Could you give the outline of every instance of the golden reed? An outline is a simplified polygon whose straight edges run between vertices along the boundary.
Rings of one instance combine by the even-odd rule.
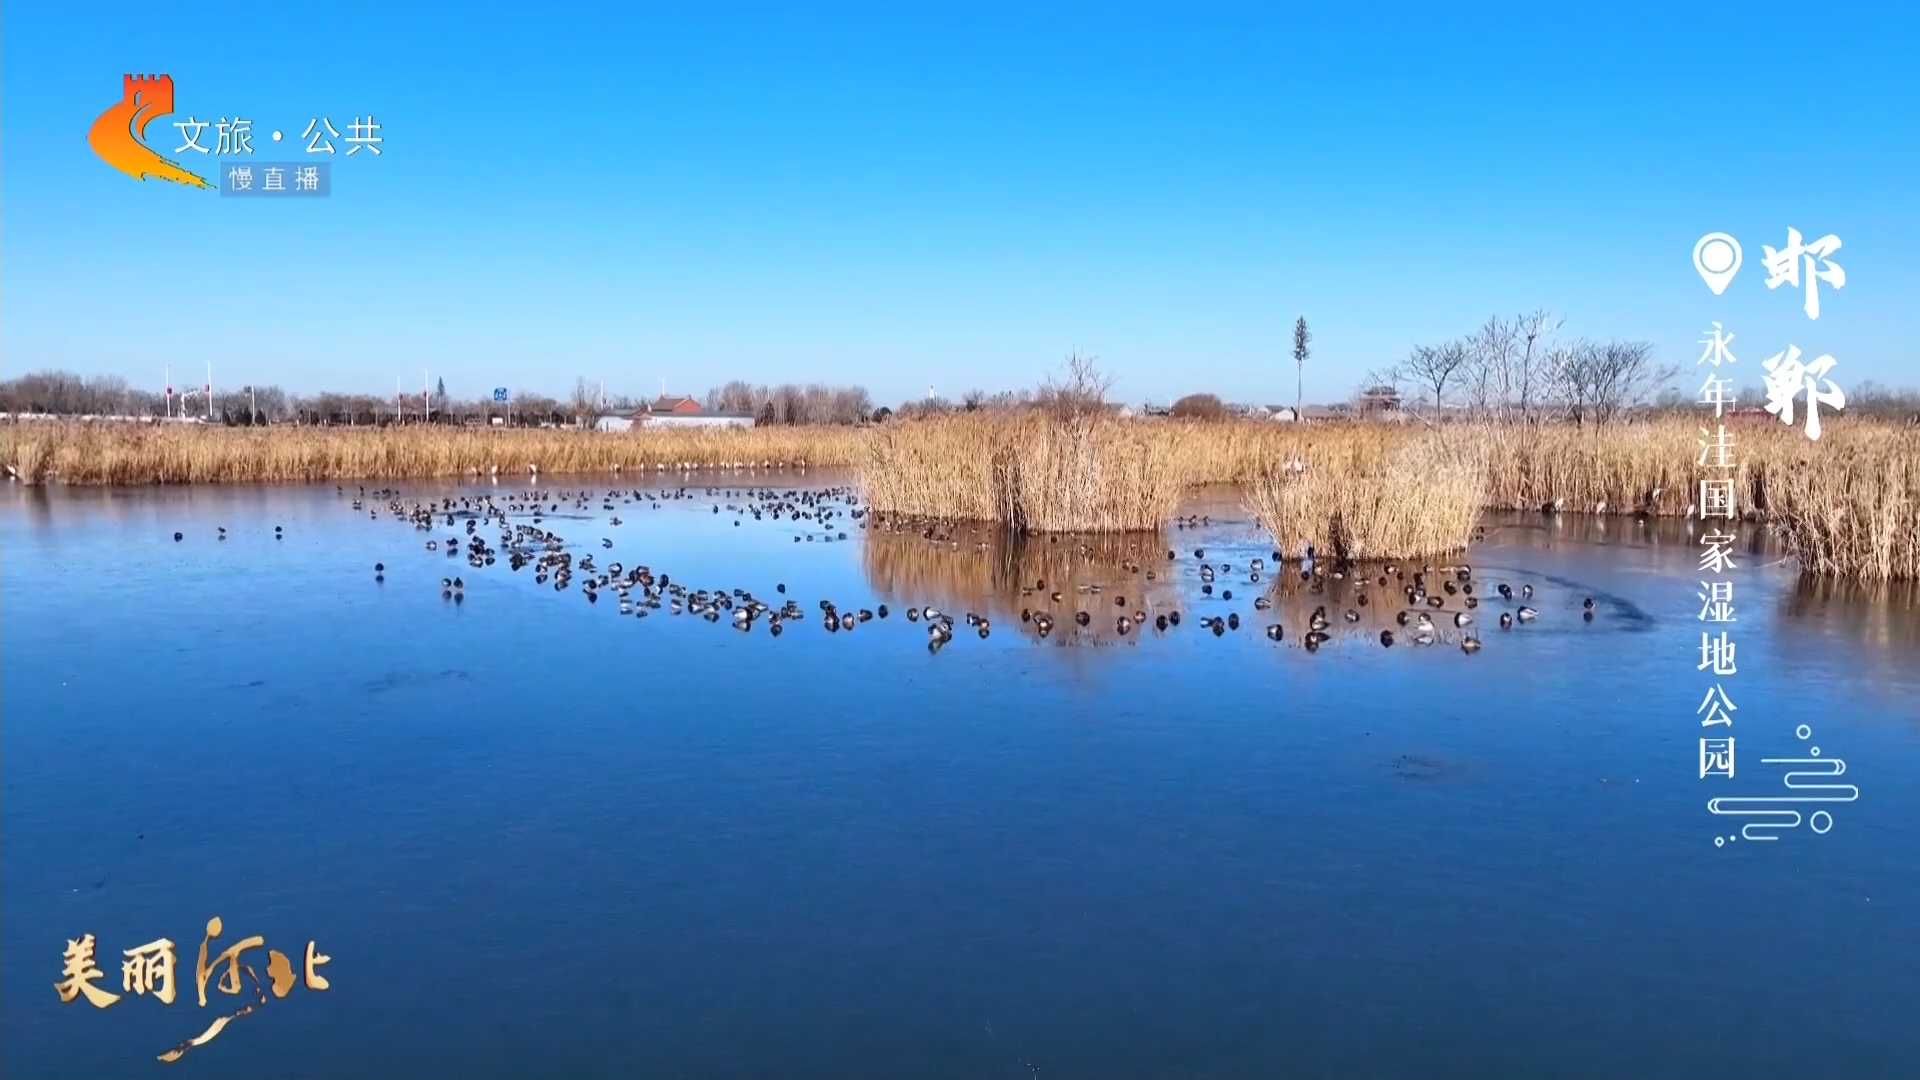
[[[1817,447],[1799,444],[1797,452],[1775,463],[1764,475],[1770,519],[1806,572],[1870,581],[1920,580],[1920,428],[1854,423],[1830,426]]]
[[[882,515],[993,522],[1023,531],[1119,532],[1158,527],[1174,515],[1184,489],[1198,484],[1237,484],[1250,509],[1290,555],[1312,543],[1316,549],[1403,559],[1458,549],[1470,538],[1474,513],[1484,508],[1683,516],[1698,499],[1700,479],[1722,473],[1698,465],[1700,424],[1686,415],[1608,425],[1370,424],[1286,425],[1260,422],[1136,421],[1097,415],[1064,418],[1033,411],[976,413],[852,428],[677,429],[610,435],[559,430],[282,428],[243,429],[49,422],[0,424],[0,463],[28,483],[115,484],[373,480],[472,475],[785,466],[857,467],[870,505]],[[1733,421],[1739,510],[1767,518],[1810,572],[1866,579],[1920,579],[1920,429],[1842,416],[1831,419],[1819,444],[1768,417]]]
[[[1156,528],[1171,518],[1190,479],[1162,427],[1099,415],[1056,417],[1037,410],[1004,413],[977,413],[892,423],[869,430],[860,467],[866,501],[876,512],[897,517],[998,522],[1021,532],[1117,532]]]
[[[1419,558],[1462,549],[1469,543],[1480,512],[1487,502],[1489,465],[1485,445],[1478,439],[1457,440],[1432,432],[1391,453],[1372,457],[1352,454],[1339,461],[1318,460],[1310,453],[1278,461],[1246,484],[1245,503],[1257,521],[1272,534],[1279,551],[1287,558],[1300,559],[1310,553],[1342,559]]]
[[[0,425],[0,457],[23,481],[87,485],[366,480],[489,475],[728,467],[845,466],[856,461],[859,435],[851,428],[680,428],[613,435],[557,429],[476,429],[422,426],[375,428],[306,427],[240,428],[64,422],[30,422]]]

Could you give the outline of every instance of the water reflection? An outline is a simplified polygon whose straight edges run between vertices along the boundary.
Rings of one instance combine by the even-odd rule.
[[[1050,644],[1098,646],[1149,640],[1183,626],[1194,633],[1264,634],[1286,648],[1433,646],[1470,649],[1507,632],[1543,635],[1652,632],[1659,611],[1683,607],[1696,568],[1702,524],[1686,520],[1512,513],[1489,515],[1476,545],[1452,558],[1332,566],[1279,562],[1252,522],[1215,520],[1208,528],[1115,536],[1015,536],[994,528],[971,527],[871,532],[862,547],[863,569],[877,597],[896,606],[930,604],[958,615],[971,612]],[[1734,524],[1749,609],[1773,607],[1803,629],[1848,637],[1885,662],[1920,649],[1920,583],[1868,585],[1790,577],[1790,564],[1764,525]],[[1052,632],[1042,634],[1033,620],[1045,612]]]
[[[1481,518],[1482,539],[1541,549],[1567,545],[1697,552],[1703,532],[1732,532],[1736,538],[1734,549],[1756,560],[1773,561],[1784,555],[1765,525],[1749,522],[1704,524],[1691,518],[1611,516],[1580,514],[1544,514],[1521,512],[1489,512]]]
[[[1911,665],[1920,654],[1920,582],[1850,582],[1802,574],[1782,598],[1779,611],[1782,620],[1791,620],[1814,632],[1852,639],[1872,655]]]
[[[1104,645],[1152,638],[1183,628],[1190,634],[1257,634],[1284,647],[1312,651],[1333,645],[1431,645],[1474,650],[1484,634],[1576,626],[1627,632],[1646,631],[1653,622],[1640,600],[1622,589],[1558,569],[1497,559],[1494,566],[1475,569],[1470,551],[1452,559],[1347,564],[1282,562],[1249,523],[1172,536],[1166,532],[1112,536],[1016,536],[994,528],[962,528],[871,532],[862,548],[864,570],[876,595],[887,603],[985,616],[995,624],[1061,645]],[[1511,526],[1521,543],[1492,543],[1484,550],[1496,556],[1530,545],[1542,548],[1621,542],[1603,526],[1523,522]],[[1538,612],[1551,617],[1534,627]]]
[[[959,526],[919,532],[871,531],[862,549],[863,563],[869,583],[880,600],[897,605],[932,605],[946,611],[984,614],[996,625],[1061,644],[1106,645],[1140,634],[1140,628],[1121,629],[1121,617],[1150,630],[1158,618],[1174,616],[1182,608],[1182,593],[1168,559],[1169,548],[1163,533],[1140,533],[1101,537],[1071,535],[1019,536],[991,527]],[[1032,617],[1043,612],[1052,620],[1052,630],[1044,635]]]

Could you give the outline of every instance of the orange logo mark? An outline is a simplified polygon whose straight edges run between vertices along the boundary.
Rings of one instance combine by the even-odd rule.
[[[144,131],[154,119],[174,111],[174,86],[170,75],[129,75],[124,76],[122,100],[102,113],[91,129],[88,140],[94,151],[109,164],[137,180],[153,177],[202,188],[212,188],[207,181],[177,164],[164,158],[144,143]]]

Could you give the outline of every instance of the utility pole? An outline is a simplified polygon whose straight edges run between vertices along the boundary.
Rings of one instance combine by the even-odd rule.
[[[401,413],[401,378],[396,374],[396,396],[395,400],[396,410],[396,423],[400,422],[402,418]]]
[[[167,419],[172,419],[172,405],[173,391],[170,373],[170,364],[163,366],[163,377],[165,385],[165,406]]]
[[[205,387],[206,395],[206,419],[211,422],[212,387],[211,364],[209,359],[206,366],[207,368],[207,379]]]

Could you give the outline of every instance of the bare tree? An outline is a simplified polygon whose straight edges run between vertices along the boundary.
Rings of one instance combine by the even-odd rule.
[[[1553,393],[1562,400],[1567,416],[1581,426],[1590,420],[1601,425],[1618,417],[1623,411],[1640,404],[1678,374],[1677,366],[1658,367],[1653,361],[1652,343],[1612,341],[1601,343],[1581,341],[1551,349],[1546,357]]]
[[[857,386],[838,387],[833,391],[828,421],[837,424],[854,424],[865,422],[872,410],[871,394],[863,387]]]
[[[1516,324],[1496,317],[1491,317],[1469,339],[1470,352],[1465,376],[1470,398],[1476,413],[1484,417],[1499,412],[1504,414],[1511,406],[1519,350]]]
[[[276,385],[254,386],[254,404],[264,422],[285,421],[292,418],[293,413],[288,396],[282,388]]]
[[[1103,411],[1113,379],[1097,369],[1097,357],[1076,352],[1069,353],[1062,376],[1045,381],[1035,396],[1037,403],[1058,417],[1079,417]]]
[[[763,387],[758,390],[744,380],[733,380],[709,390],[706,396],[706,405],[709,410],[730,413],[744,413],[754,411],[767,397]]]
[[[1513,381],[1513,390],[1517,396],[1519,413],[1523,420],[1531,419],[1534,397],[1542,383],[1540,357],[1552,336],[1560,329],[1565,321],[1541,308],[1517,318],[1514,330],[1524,341],[1524,347],[1517,358]]]
[[[832,419],[833,399],[833,391],[824,384],[815,383],[806,385],[802,395],[802,413],[799,422],[808,424],[825,423]]]
[[[1435,420],[1439,418],[1447,385],[1467,362],[1469,351],[1466,345],[1458,340],[1435,346],[1415,346],[1402,367],[1408,377],[1422,386],[1432,388]]]
[[[585,424],[587,417],[597,415],[598,409],[598,386],[583,376],[577,376],[570,401],[574,418],[578,423]]]
[[[1912,422],[1912,418],[1920,415],[1920,391],[1890,388],[1868,379],[1847,390],[1847,410],[1850,415],[1869,416]],[[1749,400],[1765,401],[1764,392],[1755,391]]]
[[[707,391],[705,398],[707,408],[723,412],[764,416],[766,405],[773,405],[774,419],[760,421],[793,424],[852,424],[862,422],[871,413],[871,396],[862,386],[834,386],[818,383],[804,385],[786,384],[776,387],[756,386],[741,380],[733,380]]]
[[[774,389],[770,397],[774,405],[777,422],[790,425],[804,423],[805,409],[805,396],[801,388],[793,384],[785,384]]]

